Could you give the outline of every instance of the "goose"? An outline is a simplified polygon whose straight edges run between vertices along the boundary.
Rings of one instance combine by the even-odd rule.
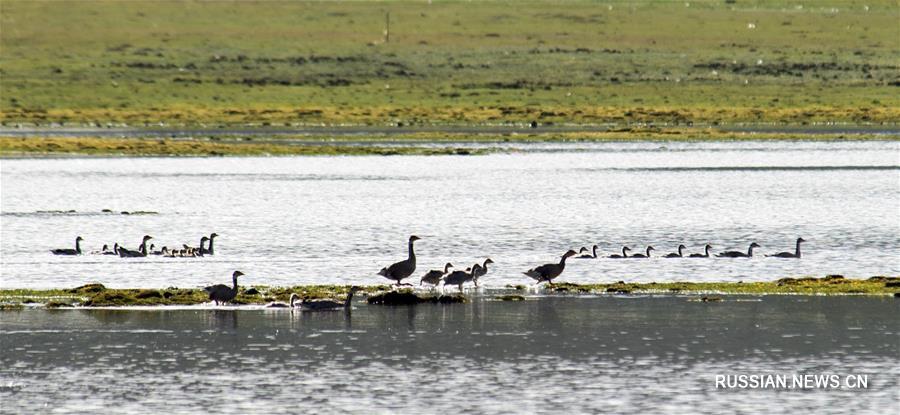
[[[568,250],[561,258],[560,263],[554,263],[546,264],[536,267],[523,273],[526,275],[537,281],[537,284],[546,281],[552,286],[552,280],[560,275],[564,271],[566,259],[577,254],[572,250]]]
[[[622,249],[622,253],[621,255],[617,254],[613,254],[607,257],[610,258],[615,259],[624,258],[628,258],[627,251],[628,251],[632,250],[629,247],[625,246]]]
[[[409,277],[416,270],[416,259],[414,251],[414,242],[422,238],[413,235],[409,237],[408,246],[408,259],[393,264],[388,267],[382,268],[377,274],[397,282],[397,286],[405,285],[401,283],[403,279]],[[210,240],[210,247],[212,244],[212,240]]]
[[[198,256],[202,256],[209,253],[209,250],[205,247],[205,243],[209,241],[209,237],[203,236],[200,241],[200,245],[198,249]]]
[[[101,249],[102,250],[96,251],[91,251],[90,254],[95,255],[103,255],[110,251],[109,250],[108,244],[104,244]]]
[[[574,258],[579,259],[593,259],[597,258],[597,253],[598,247],[597,245],[593,245],[592,250],[593,254],[583,254],[576,257]],[[587,249],[583,247],[582,249],[584,253]]]
[[[785,252],[781,252],[776,254],[770,255],[766,255],[767,257],[790,258],[801,258],[801,254],[800,247],[801,242],[807,242],[801,237],[796,240],[796,244],[795,253]]]
[[[630,257],[631,258],[650,258],[650,251],[655,250],[652,246],[648,246],[646,249],[646,254],[635,254]]]
[[[361,289],[357,286],[350,287],[350,289],[344,302],[340,302],[333,300],[324,300],[302,301],[299,305],[302,310],[307,311],[326,311],[343,309],[349,312],[351,309],[352,296]]]
[[[148,252],[146,244],[148,240],[152,239],[152,236],[146,235],[143,238],[139,248],[137,251],[130,250],[119,246],[119,257],[146,257]]]
[[[295,301],[300,297],[296,293],[292,293],[290,297],[289,303],[280,302],[276,301],[270,303],[265,306],[271,308],[291,308],[295,307]]]
[[[112,255],[119,256],[119,247],[118,243],[114,243],[113,249],[111,250],[106,250],[101,253],[101,255]]]
[[[440,282],[443,276],[449,272],[449,268],[453,267],[452,263],[447,262],[445,265],[443,271],[439,270],[431,270],[422,277],[420,281],[420,285],[427,283],[433,286],[437,286]]]
[[[223,284],[219,284],[211,286],[205,287],[204,291],[208,293],[210,300],[215,301],[216,305],[231,301],[236,297],[238,290],[238,285],[237,280],[239,276],[246,275],[240,271],[234,271],[232,276],[233,280],[233,287],[229,287]]]
[[[461,293],[463,290],[463,284],[473,279],[474,277],[473,275],[474,271],[472,268],[468,268],[464,271],[458,270],[454,271],[449,274],[444,278],[444,285],[457,285]]]
[[[483,276],[487,274],[488,270],[488,264],[493,264],[493,260],[489,258],[484,261],[483,265],[476,264],[473,267],[473,281],[476,287],[478,286],[478,279]]]
[[[75,249],[54,249],[50,252],[55,255],[82,255],[82,250],[80,246],[80,242],[84,240],[81,236],[77,236],[75,242]]]
[[[168,250],[167,246],[163,246],[159,251],[155,251],[153,250],[154,246],[155,245],[151,244],[149,255],[153,255],[166,256],[168,252]]]
[[[682,258],[683,256],[683,249],[687,249],[686,248],[683,244],[680,244],[677,249],[677,253],[670,253],[664,256],[664,258]]]
[[[212,233],[207,239],[209,243],[208,248],[208,249],[203,248],[203,238],[201,238],[201,245],[200,250],[202,254],[214,255],[214,245],[213,247],[215,237],[220,236],[216,233]]]
[[[740,251],[727,251],[717,254],[716,257],[739,258],[749,258],[753,256],[753,249],[761,246],[754,242],[750,244],[747,254]]]
[[[703,254],[694,253],[689,255],[690,258],[706,258],[710,257],[709,250],[713,247],[709,244],[706,244],[704,250],[705,248],[705,253]]]

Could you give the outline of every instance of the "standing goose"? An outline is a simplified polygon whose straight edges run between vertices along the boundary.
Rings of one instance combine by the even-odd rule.
[[[682,258],[683,256],[683,249],[687,249],[684,245],[680,244],[677,249],[677,253],[670,253],[664,256],[664,258]]]
[[[295,301],[300,297],[296,293],[292,293],[290,297],[289,303],[280,302],[276,301],[270,303],[265,306],[271,308],[291,308],[295,307]]]
[[[594,259],[598,257],[597,254],[598,247],[597,245],[593,245],[592,250],[592,255],[590,254],[583,254],[576,257],[574,258],[579,259]],[[587,249],[583,247],[583,252],[587,251]]]
[[[381,269],[377,274],[392,280],[396,281],[398,286],[403,285],[401,283],[402,279],[409,277],[416,270],[416,259],[414,251],[414,241],[421,239],[414,235],[409,237],[408,246],[408,259],[393,264],[388,267]],[[210,242],[212,245],[212,240]]]
[[[801,254],[800,247],[801,242],[807,242],[801,237],[796,240],[796,244],[795,253],[786,252],[782,252],[772,255],[766,255],[767,257],[790,258],[801,258]]]
[[[420,285],[427,283],[433,286],[437,286],[440,282],[443,276],[449,272],[449,268],[454,266],[449,262],[445,264],[443,271],[439,270],[431,270],[422,277],[420,281]]]
[[[652,246],[648,246],[646,249],[646,254],[635,254],[630,257],[631,258],[650,258],[650,251],[655,250]]]
[[[617,254],[612,254],[607,257],[613,259],[628,258],[627,251],[631,250],[629,247],[625,246],[622,249],[622,253],[621,255]]]
[[[77,236],[75,242],[75,249],[54,249],[50,252],[55,255],[82,255],[82,250],[80,244],[83,239],[81,236]]]
[[[740,251],[727,251],[717,254],[716,257],[737,258],[749,258],[753,256],[753,249],[761,246],[754,242],[750,244],[747,254]]]
[[[478,279],[483,276],[487,274],[488,270],[488,264],[493,264],[493,260],[489,258],[484,261],[483,265],[475,264],[478,267],[473,266],[473,281],[476,287],[478,286]]]
[[[146,257],[148,253],[147,247],[147,243],[153,236],[146,235],[142,238],[142,242],[139,247],[137,251],[130,250],[123,247],[119,247],[119,257]]]
[[[469,268],[464,271],[460,270],[456,270],[447,275],[444,279],[444,285],[457,285],[461,293],[463,290],[463,284],[473,279],[474,269]]]
[[[561,258],[560,263],[555,263],[545,264],[529,270],[523,273],[526,275],[537,281],[537,284],[546,281],[552,286],[552,280],[559,276],[564,271],[566,259],[577,254],[572,250],[568,250]]]
[[[352,297],[356,292],[360,291],[360,287],[354,286],[350,288],[350,289],[344,302],[340,302],[333,300],[324,300],[302,301],[299,305],[302,310],[311,311],[326,311],[343,309],[349,312],[351,308]],[[293,305],[293,298],[292,303]]]
[[[238,292],[238,285],[237,280],[239,276],[246,275],[239,271],[234,271],[233,276],[233,287],[229,287],[223,284],[219,284],[203,288],[209,295],[209,300],[215,301],[216,305],[230,301],[234,299]]]
[[[703,254],[694,253],[689,255],[690,258],[709,258],[710,256],[709,252],[712,247],[710,244],[706,244],[705,247],[705,253]]]

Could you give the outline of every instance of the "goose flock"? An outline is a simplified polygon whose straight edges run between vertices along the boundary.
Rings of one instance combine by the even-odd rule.
[[[155,244],[146,245],[153,237],[149,235],[144,235],[137,249],[131,250],[116,242],[111,250],[107,244],[103,245],[101,249],[89,252],[92,255],[113,255],[125,258],[156,256],[175,258],[192,257],[202,257],[208,255],[214,255],[214,240],[219,234],[213,233],[208,236],[201,237],[199,247],[193,247],[183,243],[180,249],[171,248],[164,246],[157,250]],[[55,255],[84,255],[80,243],[85,240],[80,236],[77,236],[75,242],[75,249],[54,249],[49,252]]]

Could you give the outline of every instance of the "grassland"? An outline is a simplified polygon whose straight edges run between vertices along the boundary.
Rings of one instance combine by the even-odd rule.
[[[28,1],[4,0],[0,6],[0,119],[2,125],[181,126],[430,125],[584,124],[643,125],[808,124],[812,123],[895,124],[900,120],[900,28],[897,24],[900,4],[889,0],[795,2],[782,1],[596,2],[323,2]],[[390,17],[389,38],[384,35],[387,13]]]
[[[873,277],[866,279],[847,279],[840,276],[827,276],[822,278],[785,278],[770,282],[707,282],[629,283],[623,282],[596,284],[559,283],[546,287],[547,293],[582,293],[619,295],[633,294],[684,295],[688,296],[729,295],[867,295],[900,297],[900,277]],[[15,309],[28,304],[42,304],[48,307],[69,307],[191,305],[209,302],[206,293],[199,289],[110,289],[98,284],[89,284],[77,288],[44,290],[22,289],[0,290],[0,308]],[[278,287],[251,287],[252,291],[244,290],[235,299],[235,304],[264,304],[274,301],[287,301],[293,292],[305,299],[334,298],[345,296],[351,287],[336,285],[316,285],[312,286]],[[364,295],[369,296],[369,304],[456,303],[468,301],[464,296],[418,293],[408,290],[390,291],[393,287],[379,285],[362,287]],[[495,298],[502,301],[518,301],[525,298],[519,293],[508,293]],[[527,285],[507,287],[516,291],[527,291]]]

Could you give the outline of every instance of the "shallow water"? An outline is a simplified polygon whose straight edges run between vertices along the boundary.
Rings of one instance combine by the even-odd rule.
[[[351,317],[341,312],[314,313],[256,309],[216,309],[207,306],[146,310],[96,309],[62,310],[31,309],[0,312],[0,398],[3,413],[78,412],[153,413],[157,412],[298,413],[312,409],[356,413],[539,413],[543,412],[612,413],[885,413],[896,407],[900,375],[900,302],[892,298],[763,296],[729,297],[720,303],[691,302],[685,297],[551,296],[510,303],[476,296],[471,304],[383,307],[357,302]],[[730,374],[781,375],[868,375],[868,389],[716,389],[715,376]]]
[[[763,246],[757,254],[792,251],[798,235],[807,239],[800,261],[769,258],[729,259],[572,260],[560,280],[575,282],[769,280],[785,276],[839,274],[854,277],[900,274],[898,251],[900,188],[900,141],[877,142],[562,143],[471,144],[506,148],[511,152],[481,156],[215,158],[87,158],[2,160],[0,287],[62,287],[97,281],[112,287],[196,287],[226,281],[234,268],[246,272],[245,284],[287,285],[328,283],[365,284],[388,282],[374,274],[381,268],[405,257],[408,234],[424,237],[417,244],[419,275],[448,261],[463,267],[490,256],[496,263],[483,282],[492,287],[531,282],[521,272],[536,265],[556,261],[565,250],[599,243],[603,257],[629,244],[637,252],[650,243],[664,255],[683,242],[692,254],[711,242],[715,251],[745,250],[752,240]],[[151,258],[129,259],[107,256],[57,257],[49,249],[71,247],[76,235],[84,236],[86,251],[119,241],[134,250],[144,234],[154,235],[156,246],[198,245],[201,235],[218,232],[215,257],[191,259]],[[159,212],[153,215],[100,214],[102,210]],[[45,213],[58,210],[77,213]]]

